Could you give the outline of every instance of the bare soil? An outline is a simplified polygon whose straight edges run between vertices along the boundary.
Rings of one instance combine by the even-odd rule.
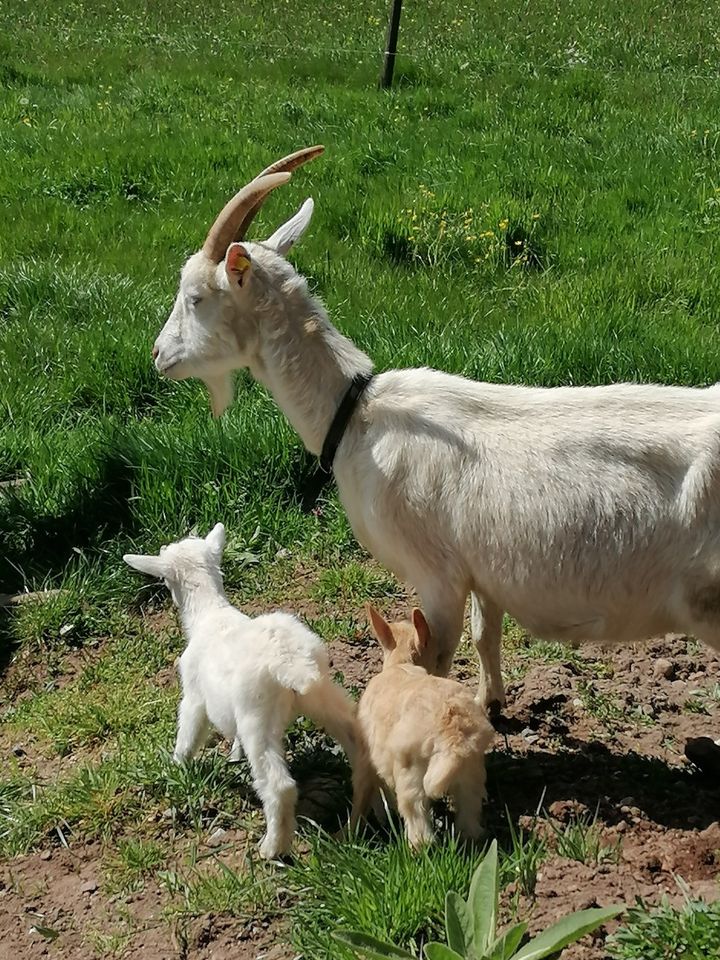
[[[488,826],[491,833],[507,831],[507,816],[530,829],[544,830],[554,843],[554,831],[582,816],[597,817],[602,843],[614,852],[603,863],[584,863],[552,854],[540,867],[532,901],[512,887],[503,894],[507,910],[514,902],[537,930],[572,910],[640,899],[655,904],[664,896],[681,903],[680,879],[691,892],[708,900],[720,897],[720,781],[696,769],[683,755],[687,737],[720,737],[720,658],[688,638],[671,637],[627,650],[605,651],[587,646],[558,662],[541,662],[528,647],[507,652],[505,665],[510,676],[507,708],[496,722],[497,742],[488,762]],[[153,880],[132,896],[108,896],[102,891],[101,846],[76,842],[70,850],[51,846],[0,865],[0,960],[32,960],[46,956],[83,960],[99,956],[219,960],[290,960],[294,957],[282,916],[243,919],[211,914],[179,927],[163,915],[169,899]],[[379,667],[379,649],[361,628],[356,635],[330,644],[332,666],[348,687],[361,687]],[[325,821],[347,798],[346,789],[319,770],[298,777],[301,789],[299,812]],[[566,960],[601,960],[606,956],[603,935],[566,950]],[[475,654],[463,645],[457,655],[453,674],[472,684]],[[66,674],[73,675],[83,654],[72,652]],[[170,663],[157,678],[163,683],[174,682]],[[38,927],[58,932],[56,940],[45,940]]]

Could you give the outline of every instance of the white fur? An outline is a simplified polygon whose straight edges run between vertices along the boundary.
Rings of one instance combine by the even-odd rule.
[[[269,859],[289,851],[295,829],[296,787],[285,761],[283,738],[288,724],[301,713],[323,725],[351,756],[354,748],[354,706],[344,692],[330,680],[327,652],[322,641],[290,613],[276,612],[250,619],[228,602],[223,591],[220,564],[224,540],[224,527],[219,523],[205,539],[189,538],[161,549],[160,557],[125,555],[125,561],[136,569],[163,577],[179,610],[188,643],[178,663],[183,692],[179,710],[174,760],[180,764],[195,755],[206,742],[211,725],[233,744],[230,760],[238,760],[244,749],[266,817],[266,834],[260,845],[260,855]]]
[[[630,384],[546,389],[480,383],[428,369],[383,372],[372,381],[350,421],[335,460],[336,483],[356,537],[377,559],[416,588],[440,650],[437,672],[446,673],[461,633],[466,598],[473,593],[472,632],[481,660],[480,696],[487,705],[504,702],[499,648],[504,610],[536,635],[576,642],[587,640],[627,643],[667,632],[691,632],[720,650],[720,390]],[[224,269],[196,253],[185,265],[175,309],[157,339],[157,368],[176,377],[201,376],[215,397],[231,397],[229,370],[246,366],[270,391],[311,452],[318,453],[338,404],[354,374],[372,370],[371,360],[329,324],[325,311],[287,261],[265,245],[248,244],[253,267],[247,284],[232,286]],[[192,290],[203,290],[202,317],[184,306]]]

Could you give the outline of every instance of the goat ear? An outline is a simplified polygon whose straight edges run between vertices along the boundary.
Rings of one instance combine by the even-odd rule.
[[[422,654],[430,644],[431,638],[430,628],[422,611],[418,608],[414,608],[412,612],[412,623],[416,633],[416,649],[419,654]]]
[[[366,608],[368,616],[371,622],[373,633],[383,648],[389,651],[394,650],[396,645],[395,639],[388,623],[382,616],[372,605],[368,604]]]
[[[219,418],[231,404],[234,396],[234,386],[231,374],[222,374],[214,377],[204,377],[203,381],[209,393],[212,413],[215,418]]]
[[[251,257],[246,247],[240,243],[232,243],[227,250],[225,258],[225,269],[229,282],[233,285],[238,285],[243,286],[247,281],[250,275],[251,267]]]
[[[220,521],[212,529],[205,539],[207,545],[213,553],[219,563],[222,556],[225,543],[225,527]]]
[[[160,556],[125,554],[122,559],[130,566],[141,572],[157,577],[164,578],[167,573],[167,565]]]
[[[294,216],[275,231],[271,237],[265,242],[266,246],[270,247],[283,256],[285,255],[306,230],[310,222],[314,208],[314,201],[309,197]]]

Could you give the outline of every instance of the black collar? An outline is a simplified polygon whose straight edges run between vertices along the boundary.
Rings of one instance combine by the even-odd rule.
[[[329,428],[323,445],[320,460],[320,466],[327,473],[331,473],[336,453],[356,406],[357,402],[373,378],[373,374],[357,374],[353,378],[349,387],[341,401]]]

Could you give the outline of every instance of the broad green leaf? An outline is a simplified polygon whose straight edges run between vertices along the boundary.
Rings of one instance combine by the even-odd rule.
[[[38,934],[47,940],[53,941],[59,937],[59,932],[55,929],[35,924],[30,927],[30,931]]]
[[[347,931],[339,930],[332,934],[335,939],[351,947],[357,952],[371,960],[387,960],[387,958],[402,958],[402,960],[417,960],[411,954],[391,944],[385,943],[373,937],[357,931]]]
[[[433,942],[425,944],[424,951],[426,960],[465,960],[466,954],[460,954],[444,944],[437,942]]]
[[[527,922],[521,922],[507,929],[504,934],[497,938],[493,944],[488,954],[487,960],[512,960],[513,955],[526,931],[528,926]]]
[[[525,945],[511,960],[540,960],[550,955],[558,952],[587,933],[591,932],[608,920],[613,918],[625,910],[625,905],[618,905],[610,907],[590,909],[566,916]]]
[[[471,913],[464,899],[454,891],[449,891],[446,896],[445,912],[446,926],[446,937],[448,946],[462,956],[466,955],[473,940],[473,925]]]
[[[497,870],[498,864],[497,841],[494,840],[474,874],[472,879],[467,903],[472,918],[473,928],[473,945],[475,953],[480,957],[484,956],[495,939],[498,892]]]

